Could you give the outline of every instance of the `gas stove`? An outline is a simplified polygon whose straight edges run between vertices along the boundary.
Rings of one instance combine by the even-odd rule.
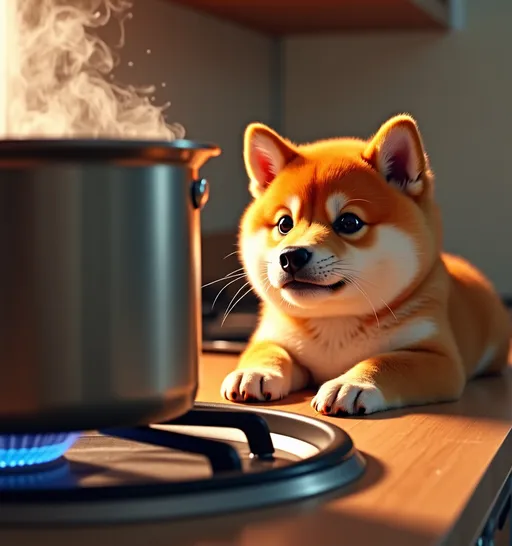
[[[340,428],[320,420],[281,411],[216,404],[197,403],[192,411],[171,422],[145,427],[93,431],[80,434],[46,434],[35,437],[25,436],[0,437],[0,522],[1,526],[57,525],[130,522],[160,519],[168,520],[219,514],[297,501],[339,489],[360,477],[366,464],[347,433]]]

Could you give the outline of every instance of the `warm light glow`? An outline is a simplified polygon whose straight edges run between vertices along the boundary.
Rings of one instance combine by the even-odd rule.
[[[11,68],[16,62],[17,51],[16,12],[16,0],[0,0],[0,138],[4,138],[8,133],[8,111],[10,96],[10,92],[9,85],[12,80]]]
[[[94,34],[94,29],[103,26],[114,16],[121,21],[128,17],[132,2],[125,0],[0,0],[0,138],[77,138],[113,137],[118,138],[152,138],[170,140],[185,136],[182,126],[167,124],[162,111],[168,106],[157,106],[149,99],[155,89],[116,85],[112,80],[112,71],[115,64],[111,48]]]

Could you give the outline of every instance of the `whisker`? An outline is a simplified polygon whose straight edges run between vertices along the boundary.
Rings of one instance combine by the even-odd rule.
[[[264,284],[264,290],[268,295],[268,291],[271,285],[270,280],[267,278]]]
[[[225,313],[221,324],[222,327],[224,323],[228,316],[239,302],[247,295],[253,290],[251,286],[249,288],[241,297],[237,299],[233,305],[233,301],[243,288],[244,288],[250,283],[248,282],[241,287],[233,297]]]
[[[239,280],[240,280],[240,277],[238,277],[226,284],[218,293],[213,301],[212,306],[211,308],[213,309],[215,304],[217,301],[222,292],[229,286]]]
[[[372,309],[377,323],[377,326],[380,330],[380,322],[375,308],[371,300],[368,295],[358,284],[354,279],[347,276],[347,278],[363,295],[366,299],[370,305]]]
[[[378,289],[378,285],[369,281],[362,277],[359,271],[352,269],[347,268],[343,268],[337,267],[339,268],[333,268],[333,271],[338,269],[340,273],[336,275],[343,277],[346,272],[352,273],[356,275],[359,282],[365,283],[371,287]],[[397,323],[399,321],[395,313],[384,299],[377,295],[376,297],[378,298],[389,311]]]
[[[226,310],[224,315],[224,319],[225,319],[227,314],[230,312],[230,308],[233,302],[241,291],[247,286],[250,284],[250,281],[248,281],[242,285],[233,296],[231,299],[229,304],[227,305]]]
[[[334,268],[331,270],[341,274],[345,273],[357,275],[357,279],[365,282],[369,285],[375,288],[379,288],[376,284],[366,280],[365,278],[361,276],[359,271],[354,269],[337,267],[338,268]]]
[[[229,257],[234,255],[238,253],[238,250],[236,250],[230,253],[223,257],[225,258],[222,259],[227,259]]]
[[[393,317],[396,322],[400,322],[399,321],[396,315],[392,309],[384,299],[377,295],[376,297],[379,299],[388,310]],[[376,285],[365,280],[366,279],[358,278],[359,283],[360,282],[365,283],[374,287],[376,287]]]
[[[396,322],[400,322],[399,321],[395,313],[384,299],[377,295],[376,297],[378,298],[389,311],[393,317]],[[359,274],[356,279],[360,282],[365,283],[370,286],[378,289],[378,286],[374,283],[371,282],[367,280]]]
[[[244,270],[244,267],[239,267],[241,268],[238,268],[230,273],[225,276],[228,277],[229,277],[240,272]]]
[[[212,285],[222,281],[225,280],[230,280],[236,277],[236,279],[241,279],[239,278],[245,277],[245,272],[235,273],[237,272],[233,272],[221,278],[220,278],[205,284],[200,288],[205,288]]]

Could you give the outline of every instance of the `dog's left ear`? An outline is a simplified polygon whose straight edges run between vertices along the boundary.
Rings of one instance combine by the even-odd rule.
[[[420,133],[415,120],[407,115],[399,115],[393,117],[383,124],[378,131],[370,141],[363,155],[386,180],[411,196],[418,196],[423,192],[425,183],[423,175],[428,167],[428,163]]]

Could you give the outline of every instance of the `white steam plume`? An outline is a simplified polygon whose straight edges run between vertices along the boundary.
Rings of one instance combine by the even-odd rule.
[[[166,124],[163,113],[167,105],[160,107],[152,104],[149,97],[154,88],[121,87],[107,80],[115,64],[110,46],[89,30],[106,25],[112,15],[120,16],[133,5],[130,0],[0,0],[0,18],[9,12],[8,4],[17,3],[15,21],[6,24],[16,30],[10,33],[7,55],[0,50],[0,71],[0,77],[6,84],[0,91],[6,90],[7,104],[0,103],[0,108],[7,107],[6,128],[0,123],[0,137],[17,138],[120,138],[160,139],[171,140],[184,137],[185,132],[182,126]],[[5,74],[10,66],[10,75]],[[7,44],[0,42],[0,48]]]
[[[13,81],[12,67],[17,65],[17,45],[16,22],[17,18],[16,9],[16,1],[8,0],[0,0],[0,138],[7,134],[9,96],[11,84]]]

